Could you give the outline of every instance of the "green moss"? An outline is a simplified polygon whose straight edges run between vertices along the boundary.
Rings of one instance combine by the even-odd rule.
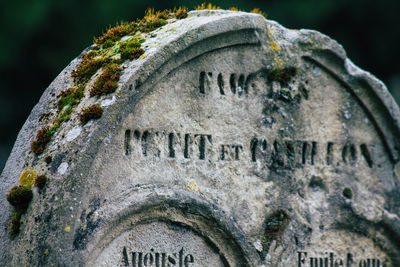
[[[33,197],[32,189],[30,187],[19,185],[20,186],[15,186],[8,192],[6,197],[8,202],[15,207],[20,208],[26,208],[29,204]]]
[[[71,106],[71,107],[79,103],[82,98],[83,98],[84,94],[85,87],[84,86],[80,86],[76,88],[71,88],[65,91],[61,92],[60,97],[61,95],[61,97],[57,103],[58,110],[60,111],[66,106]]]
[[[111,41],[115,42],[121,39],[124,35],[129,35],[137,30],[138,27],[136,23],[132,22],[120,22],[122,23],[118,24],[114,27],[110,27],[103,35],[99,37],[94,39],[94,43],[99,44],[103,44],[107,42]]]
[[[71,119],[72,107],[71,105],[66,105],[63,110],[58,114],[57,121],[58,125],[62,124],[65,121],[67,121]]]
[[[6,197],[9,203],[14,206],[14,209],[11,221],[9,226],[10,230],[10,238],[13,239],[18,235],[20,231],[21,219],[22,215],[26,212],[27,208],[33,197],[32,189],[29,187],[20,185],[18,186],[14,186],[8,193]]]
[[[82,62],[86,62],[98,56],[100,56],[99,51],[93,50],[91,50],[86,53],[82,55],[82,59],[81,60]]]
[[[143,19],[132,22],[121,22],[114,27],[110,27],[102,36],[94,39],[95,44],[90,51],[82,55],[81,62],[71,74],[75,85],[76,86],[62,92],[57,103],[58,112],[52,120],[52,125],[47,126],[38,131],[36,139],[32,142],[31,147],[32,151],[37,155],[42,153],[53,135],[63,122],[70,120],[74,108],[81,100],[84,96],[85,87],[92,77],[99,69],[104,68],[103,72],[96,80],[90,91],[90,96],[98,96],[114,92],[118,87],[118,82],[120,78],[121,68],[116,63],[120,64],[125,60],[130,60],[139,58],[144,52],[140,45],[145,41],[138,35],[152,31],[168,23],[168,20],[173,18],[182,19],[187,17],[188,9],[183,7],[172,10],[167,10],[156,12],[152,9],[147,10]],[[82,112],[79,117],[83,124],[91,119],[100,117],[103,111],[98,109],[93,109],[86,112]],[[125,36],[134,36],[127,40],[120,42],[121,38]]]
[[[266,248],[270,248],[269,247],[273,240],[279,240],[279,238],[282,232],[288,221],[289,217],[287,213],[283,210],[277,210],[267,218],[265,229],[265,239],[264,241],[266,245]]]
[[[48,129],[48,134],[51,136],[55,133],[59,126],[59,124],[57,121],[56,123],[52,125],[52,126],[48,128],[49,130]]]
[[[154,30],[168,23],[167,19],[171,17],[171,11],[169,10],[160,11],[155,13],[153,8],[146,10],[144,18],[135,22],[122,22],[113,27],[110,27],[103,35],[99,37],[94,39],[94,43],[100,45],[102,49],[110,48],[111,47],[124,36],[133,35],[138,32],[149,32]],[[179,17],[182,18],[187,16],[187,9],[180,8],[178,14]]]
[[[111,93],[115,91],[116,90],[118,86],[117,82],[119,81],[121,69],[118,65],[113,63],[114,64],[107,65],[104,69],[102,73],[96,80],[93,86],[90,91],[90,96],[98,96]]]
[[[222,9],[218,6],[214,5],[210,3],[206,4],[205,2],[200,5],[195,7],[195,10],[217,10]]]
[[[50,164],[52,162],[52,158],[49,154],[48,156],[46,156],[44,160],[45,160],[46,164]]]
[[[41,175],[36,177],[34,182],[34,186],[40,188],[38,189],[43,189],[46,184],[46,183],[48,179],[46,175]]]
[[[168,23],[166,19],[168,18],[171,12],[169,10],[165,10],[160,12],[154,12],[154,9],[146,9],[144,18],[137,23],[137,30],[141,32],[149,32],[154,30]]]
[[[81,86],[71,88],[67,90],[61,92],[59,96],[60,98],[57,103],[58,112],[54,124],[50,127],[45,127],[38,131],[36,139],[32,142],[31,146],[31,150],[37,155],[42,154],[47,144],[50,140],[52,136],[60,125],[65,121],[70,120],[73,107],[77,105],[83,97],[84,93],[85,87],[81,85]],[[90,56],[87,57],[90,58]]]
[[[72,72],[72,76],[76,85],[85,85],[96,72],[105,64],[110,61],[109,59],[101,57],[93,57],[95,58],[88,57],[88,60],[82,59],[81,63],[77,68],[77,69]]]
[[[26,209],[15,208],[13,212],[11,222],[9,227],[10,229],[10,239],[13,240],[18,235],[20,231],[21,219],[22,215],[25,214],[26,210]]]
[[[102,48],[105,49],[112,47],[115,45],[115,41],[111,40],[112,39],[108,39],[102,44]]]
[[[171,11],[166,9],[167,10],[159,11],[157,12],[156,15],[158,18],[166,20],[170,18],[171,18]]]
[[[188,9],[185,7],[179,7],[178,9],[174,10],[174,14],[175,18],[179,19],[183,19],[187,17],[188,13]]]
[[[82,124],[86,124],[89,120],[93,119],[97,119],[101,117],[103,113],[103,108],[97,105],[92,105],[87,108],[82,110],[81,115],[80,113],[79,119]]]
[[[343,190],[343,193],[342,191],[343,196],[349,199],[352,199],[353,194],[351,188],[347,187],[346,186]]]
[[[121,55],[121,59],[123,60],[130,59],[135,59],[140,57],[144,52],[144,50],[140,48],[141,44],[145,41],[142,38],[138,37],[133,37],[120,44],[120,49],[119,51]]]
[[[265,17],[266,18],[267,18],[267,14],[263,12],[258,8],[255,8],[251,10],[250,13],[253,13],[261,15]]]
[[[275,69],[271,71],[268,75],[268,80],[271,81],[276,81],[280,83],[282,85],[287,85],[296,73],[296,68],[294,67],[286,67],[288,68]]]
[[[158,28],[162,26],[167,24],[167,21],[164,19],[156,17],[152,18],[151,18],[143,20],[138,24],[138,30],[142,32],[149,32],[153,31]]]
[[[31,144],[31,149],[36,155],[40,155],[44,150],[47,144],[51,139],[51,133],[49,130],[51,129],[48,127],[44,127],[38,131],[37,134],[36,138]]]

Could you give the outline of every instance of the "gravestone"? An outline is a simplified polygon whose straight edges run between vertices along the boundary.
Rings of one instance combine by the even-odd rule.
[[[30,147],[40,129],[48,124],[51,117],[57,116],[57,104],[64,91],[75,85],[72,76],[81,63],[82,55],[70,63],[47,89],[27,120],[20,133],[1,177],[0,220],[0,258],[2,266],[234,266],[361,267],[400,266],[400,138],[399,110],[383,83],[354,65],[337,42],[318,32],[309,30],[290,30],[258,14],[219,10],[191,11],[185,19],[169,19],[168,23],[147,34],[141,46],[145,53],[138,58],[122,62],[117,91],[99,96],[90,96],[89,91],[101,69],[89,80],[80,103],[74,105],[70,118],[56,127],[41,153],[33,153]],[[12,241],[8,235],[13,208],[4,198],[26,169],[34,175],[45,174],[49,180],[43,189],[33,187],[33,198],[21,219],[20,232]],[[80,111],[92,105],[103,107],[102,117],[81,123]]]

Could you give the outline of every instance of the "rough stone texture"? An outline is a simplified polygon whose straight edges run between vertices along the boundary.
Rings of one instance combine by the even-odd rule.
[[[237,12],[204,10],[190,13],[188,19],[172,22],[157,30],[142,46],[146,57],[125,63],[117,91],[111,95],[95,98],[85,97],[78,109],[97,103],[104,107],[104,117],[81,127],[76,114],[58,130],[43,154],[37,158],[30,150],[30,144],[41,126],[40,114],[55,111],[54,100],[59,93],[72,85],[71,73],[80,61],[78,56],[47,89],[22,128],[1,178],[0,190],[2,197],[18,182],[19,175],[28,168],[47,175],[50,181],[43,193],[34,191],[34,198],[22,221],[21,234],[10,242],[7,227],[12,209],[4,197],[0,198],[0,261],[2,266],[134,266],[132,262],[134,255],[138,266],[336,266],[400,266],[400,164],[400,116],[399,109],[384,85],[370,74],[359,69],[348,59],[342,47],[333,40],[318,32],[307,30],[289,30],[256,14]],[[54,159],[49,166],[43,159],[49,154]]]

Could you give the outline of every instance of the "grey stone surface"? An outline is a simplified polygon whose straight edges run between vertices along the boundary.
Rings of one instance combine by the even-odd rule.
[[[81,60],[78,56],[47,89],[27,120],[20,133],[0,179],[0,193],[5,196],[25,169],[33,169],[38,173],[46,173],[50,180],[44,192],[34,191],[34,198],[22,220],[21,234],[14,240],[9,240],[7,227],[12,209],[4,197],[0,198],[0,263],[4,266],[198,266],[400,266],[400,189],[399,185],[400,117],[399,109],[384,85],[370,74],[353,65],[339,44],[319,32],[307,30],[289,30],[259,15],[240,12],[204,10],[190,13],[188,18],[170,23],[157,30],[142,44],[146,56],[134,61],[125,62],[118,90],[111,95],[96,98],[85,96],[77,110],[95,103],[104,106],[104,115],[99,119],[80,127],[76,113],[56,133],[42,155],[37,157],[30,150],[30,144],[41,127],[40,114],[54,112],[57,95],[72,85],[71,72]],[[50,154],[54,159],[49,167],[43,159]]]

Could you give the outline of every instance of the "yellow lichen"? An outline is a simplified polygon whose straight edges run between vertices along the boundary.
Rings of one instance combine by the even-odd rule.
[[[192,191],[198,192],[199,191],[199,187],[197,183],[194,179],[191,178],[187,180],[187,188]]]
[[[274,65],[273,68],[276,69],[280,68],[284,65],[284,61],[280,58],[275,57]]]
[[[35,171],[30,169],[26,169],[21,175],[19,179],[19,181],[20,185],[24,186],[28,186],[28,187],[33,185],[35,178]]]
[[[66,225],[64,229],[64,231],[68,233],[71,232],[71,227],[68,225]]]
[[[271,41],[271,48],[272,46],[273,50],[278,51],[282,50],[280,48],[275,42]]]

